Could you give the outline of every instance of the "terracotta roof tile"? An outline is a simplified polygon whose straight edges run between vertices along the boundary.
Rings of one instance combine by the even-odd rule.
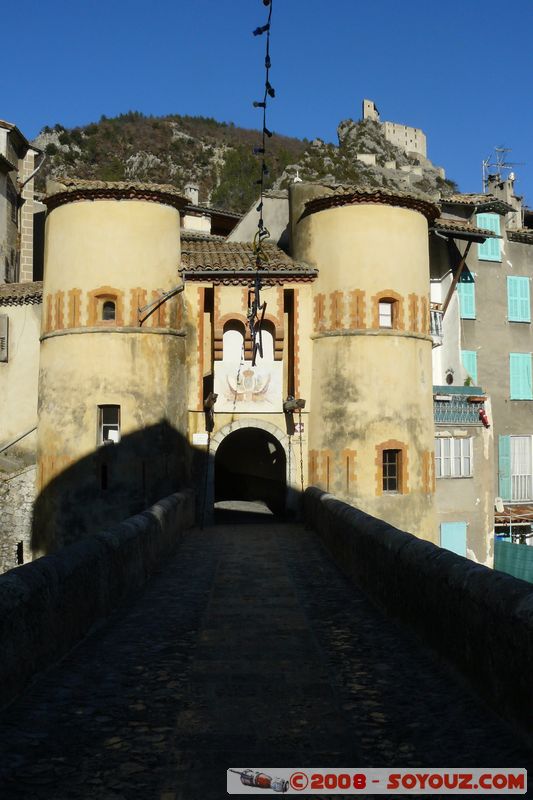
[[[468,206],[482,208],[490,207],[501,213],[506,213],[515,210],[513,207],[494,195],[490,194],[464,193],[457,193],[442,198],[439,205],[447,205],[447,204]]]
[[[189,238],[182,242],[182,258],[181,271],[185,277],[194,278],[195,274],[230,272],[236,275],[255,272],[256,267],[252,243],[229,242],[212,237],[208,239]],[[318,273],[315,269],[304,263],[295,261],[273,243],[265,243],[263,247],[266,259],[264,266],[264,273],[286,273],[288,277],[292,275],[308,278],[313,278]]]
[[[180,238],[182,243],[190,241],[217,241],[221,242],[225,241],[225,237],[221,235],[213,234],[203,231],[187,230],[189,229],[182,228],[180,232]]]
[[[103,181],[91,181],[65,177],[54,180],[49,183],[47,194],[44,201],[50,210],[75,200],[90,199],[141,199],[169,204],[181,210],[188,203],[188,199],[173,186],[165,184],[157,184],[128,181],[109,182]]]
[[[198,212],[214,215],[222,215],[234,219],[241,219],[242,215],[241,213],[234,212],[219,208],[200,204],[198,205],[189,204],[183,209],[183,213]]]
[[[32,304],[42,302],[42,295],[43,281],[35,281],[37,282],[11,283],[0,285],[0,306]]]
[[[330,187],[330,191],[309,200],[305,203],[305,214],[315,213],[322,210],[339,206],[354,204],[379,204],[403,207],[419,211],[431,222],[438,216],[438,209],[436,205],[426,198],[418,196],[399,190],[392,190],[380,187],[373,189],[339,185],[334,187]]]
[[[533,244],[533,229],[529,228],[526,228],[518,230],[507,230],[507,237],[509,241],[519,242],[522,243]]]
[[[431,229],[441,231],[455,233],[453,232],[465,233],[480,237],[489,238],[500,238],[495,232],[485,229],[476,227],[467,221],[440,217],[435,221],[431,227]]]

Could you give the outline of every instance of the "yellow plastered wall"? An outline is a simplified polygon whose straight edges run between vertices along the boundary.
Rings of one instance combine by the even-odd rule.
[[[38,460],[39,526],[35,550],[42,552],[136,512],[154,499],[174,490],[187,469],[187,375],[185,359],[186,331],[177,329],[179,296],[167,301],[155,324],[152,317],[141,326],[132,311],[146,292],[146,302],[179,284],[179,210],[159,203],[128,199],[78,201],[53,209],[47,221],[44,290],[45,310],[52,298],[51,326],[45,322],[41,344],[39,387]],[[121,444],[101,446],[98,437],[98,409],[102,405],[120,405]],[[109,322],[89,316],[91,298],[99,287],[116,290],[117,320]],[[66,304],[62,327],[58,324],[57,297],[67,304],[70,290],[79,290],[79,324],[68,327],[73,316]],[[109,474],[102,480],[102,463]]]
[[[426,219],[419,211],[385,205],[359,204],[324,210],[303,217],[298,224],[295,239],[298,256],[319,268],[319,276],[313,287],[314,298],[322,296],[323,319],[318,328],[314,320],[309,448],[316,483],[366,511],[425,538],[435,540],[434,498],[424,477],[425,454],[433,449],[432,366],[431,358],[432,344],[427,330],[428,316],[425,312],[429,290],[429,263]],[[401,489],[396,493],[382,492],[381,448],[401,449],[402,467]],[[377,306],[380,296],[396,299],[402,318],[392,330],[379,328]],[[352,292],[360,292],[365,299],[363,317],[354,326],[349,303]],[[419,312],[414,325],[409,318],[409,294],[417,296]]]

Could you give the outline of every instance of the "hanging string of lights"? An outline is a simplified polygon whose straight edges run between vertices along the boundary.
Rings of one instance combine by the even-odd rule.
[[[275,91],[270,82],[271,59],[270,54],[270,43],[272,8],[273,0],[262,0],[264,6],[268,7],[268,18],[266,23],[256,28],[253,32],[254,37],[266,34],[265,59],[265,79],[263,100],[253,102],[253,106],[262,110],[262,138],[261,145],[253,149],[254,155],[261,156],[260,177],[256,182],[260,189],[259,203],[256,209],[259,215],[257,231],[254,238],[253,248],[256,270],[254,286],[248,293],[248,322],[252,344],[252,366],[255,366],[257,355],[263,358],[262,333],[262,325],[266,310],[266,302],[261,302],[260,294],[262,286],[260,271],[267,259],[262,243],[271,236],[265,225],[263,215],[265,182],[269,175],[269,171],[266,161],[266,144],[272,133],[267,126],[267,107],[269,98],[275,98]]]

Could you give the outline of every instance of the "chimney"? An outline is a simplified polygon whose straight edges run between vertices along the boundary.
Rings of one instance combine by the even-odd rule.
[[[197,185],[191,184],[187,184],[185,187],[185,194],[189,200],[191,204],[197,206],[199,201],[199,189]]]
[[[506,217],[506,228],[513,230],[522,228],[522,196],[515,195],[514,186],[516,178],[515,173],[511,172],[507,178],[503,178],[498,174],[488,176],[488,188],[489,192],[516,209],[512,212],[509,212]]]

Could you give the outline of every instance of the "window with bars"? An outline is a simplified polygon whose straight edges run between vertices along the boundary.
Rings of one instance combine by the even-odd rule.
[[[400,492],[401,488],[401,463],[402,451],[398,449],[383,450],[382,461],[382,488],[383,492]]]
[[[472,477],[473,472],[472,455],[472,438],[443,437],[435,439],[435,473],[437,478],[461,478]]]

